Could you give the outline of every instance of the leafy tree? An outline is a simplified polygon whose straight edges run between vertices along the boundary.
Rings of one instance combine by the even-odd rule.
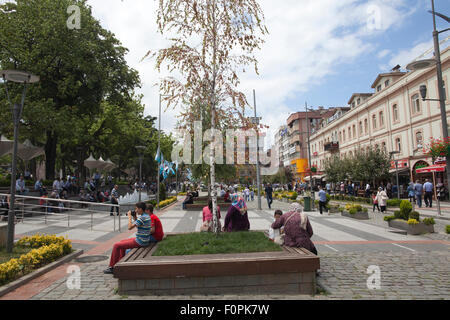
[[[23,116],[24,136],[34,137],[35,141],[45,144],[47,178],[52,179],[54,175],[56,162],[59,154],[63,154],[60,160],[66,161],[74,155],[69,153],[87,131],[83,131],[81,135],[73,135],[76,129],[89,127],[93,134],[91,141],[79,141],[78,146],[83,147],[106,132],[107,123],[99,118],[106,109],[110,108],[113,113],[117,114],[135,106],[133,92],[140,83],[138,73],[127,66],[125,59],[126,50],[112,33],[102,28],[99,22],[92,17],[91,10],[84,0],[22,0],[15,3],[7,3],[0,6],[0,64],[2,68],[10,68],[26,70],[40,76],[41,81],[30,88]],[[79,30],[69,30],[66,23],[68,19],[67,8],[75,3],[80,9],[82,25]],[[0,101],[1,121],[11,117],[2,91]],[[16,96],[20,93],[15,91],[12,96]],[[8,132],[12,128],[3,128]]]
[[[244,94],[236,89],[239,84],[237,69],[242,66],[253,65],[257,73],[257,61],[253,54],[254,49],[259,49],[263,42],[259,34],[263,35],[268,32],[263,23],[263,15],[259,4],[254,0],[160,0],[158,12],[158,27],[162,34],[175,31],[177,35],[170,38],[171,46],[156,53],[149,52],[156,60],[156,66],[159,71],[162,65],[166,63],[170,72],[176,70],[182,74],[184,81],[171,77],[161,80],[160,87],[163,92],[170,95],[167,99],[168,105],[180,103],[187,104],[188,108],[195,106],[199,99],[205,99],[211,110],[211,129],[215,130],[220,116],[233,116],[245,123],[244,112],[247,102]],[[210,172],[211,185],[215,185],[214,149],[210,148]],[[213,188],[213,204],[215,232],[219,232],[217,220],[217,191]],[[184,120],[188,122],[192,112],[187,112]]]

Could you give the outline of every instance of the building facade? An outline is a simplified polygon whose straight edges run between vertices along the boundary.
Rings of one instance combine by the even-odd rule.
[[[427,69],[410,72],[401,72],[394,68],[392,72],[378,75],[372,86],[374,93],[354,93],[349,101],[350,111],[344,113],[338,118],[317,128],[311,137],[312,164],[317,166],[319,170],[323,169],[325,161],[334,154],[338,154],[342,157],[351,156],[358,150],[367,150],[370,146],[384,149],[387,153],[398,152],[394,156],[399,168],[395,168],[395,161],[392,162],[391,172],[397,171],[403,178],[402,184],[411,180],[423,179],[427,176],[415,172],[417,168],[432,165],[432,159],[425,154],[424,150],[433,138],[442,138],[442,125],[439,101],[422,101],[419,89],[421,85],[426,85],[428,89],[428,99],[439,99],[437,82],[436,67],[432,67]],[[441,53],[443,76],[447,108],[450,102],[448,86],[450,59],[450,47]],[[441,174],[439,179],[444,179],[445,174]],[[450,113],[447,109],[447,119]]]

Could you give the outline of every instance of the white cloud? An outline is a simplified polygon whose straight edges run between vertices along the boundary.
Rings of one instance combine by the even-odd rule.
[[[258,101],[258,114],[263,117],[263,122],[269,125],[273,131],[285,122],[290,113],[298,110],[290,110],[286,105],[287,99],[293,98],[300,92],[307,92],[313,85],[321,82],[325,77],[334,73],[340,65],[350,62],[375,48],[370,42],[372,36],[401,24],[402,18],[411,13],[411,4],[401,0],[374,0],[363,2],[355,0],[329,0],[313,1],[284,0],[280,1],[260,0],[268,28],[270,33],[262,50],[258,53],[260,76],[247,73],[241,76],[241,89],[248,97],[248,101],[252,101],[252,89],[256,89]],[[127,59],[130,65],[139,71],[143,82],[142,91],[147,114],[158,116],[159,89],[153,86],[162,76],[153,67],[155,63],[151,61],[139,62],[148,50],[164,48],[167,44],[163,37],[157,33],[156,18],[157,1],[139,0],[89,0],[94,16],[99,19],[104,27],[112,31],[130,51]],[[172,129],[176,121],[177,110],[169,110],[162,116],[162,128],[168,131]],[[299,101],[298,109],[303,108],[304,101]],[[374,24],[378,28],[371,28]]]

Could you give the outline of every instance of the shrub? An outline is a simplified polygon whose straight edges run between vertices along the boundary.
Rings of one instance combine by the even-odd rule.
[[[164,183],[162,183],[160,184],[159,197],[160,201],[166,200],[166,187]]]
[[[354,207],[352,207],[349,211],[349,213],[353,215],[357,213],[358,212],[356,208]]]
[[[341,211],[341,213],[345,211],[345,208],[344,207],[339,207],[338,209],[340,213]]]
[[[427,225],[434,225],[435,223],[434,218],[430,217],[432,218],[427,218],[423,219],[423,222]]]
[[[402,219],[401,211],[400,210],[396,210],[395,212],[394,210],[394,215],[395,219]]]
[[[384,219],[384,221],[388,221],[386,222],[393,220],[397,218],[394,216],[385,216]]]
[[[403,220],[407,220],[409,219],[409,215],[412,210],[412,205],[409,200],[402,200],[400,204],[400,207],[401,217]]]
[[[397,199],[391,199],[387,200],[387,206],[390,207],[399,207],[402,201],[403,200]]]
[[[290,200],[296,200],[298,196],[298,193],[296,192],[291,192],[290,196]]]
[[[409,219],[414,219],[418,221],[420,221],[420,215],[417,211],[413,211],[409,213]]]
[[[450,225],[446,225],[446,233],[449,234],[450,234]]]
[[[418,223],[420,222],[415,219],[410,219],[407,221],[408,225],[415,225],[420,224]]]

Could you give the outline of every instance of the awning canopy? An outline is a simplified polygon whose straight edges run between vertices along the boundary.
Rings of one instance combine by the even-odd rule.
[[[394,169],[392,169],[388,172],[394,175],[397,171],[399,174],[402,173],[408,172],[409,175],[409,168],[398,168],[398,170]]]
[[[441,172],[445,172],[446,168],[446,165],[432,165],[432,166],[416,169],[416,173],[424,173]]]

